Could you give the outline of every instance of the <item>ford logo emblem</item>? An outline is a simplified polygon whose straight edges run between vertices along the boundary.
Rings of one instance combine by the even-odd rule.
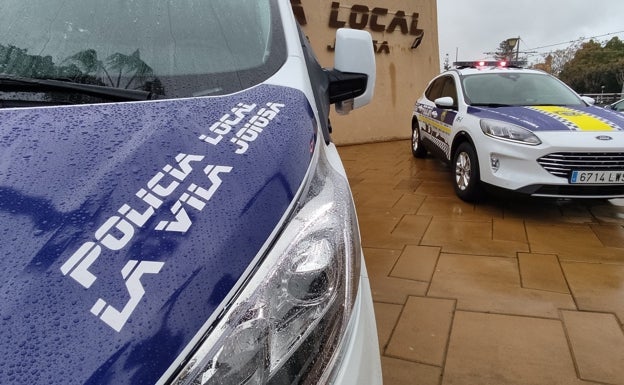
[[[613,138],[609,136],[605,135],[599,135],[601,136],[597,136],[596,139],[604,141],[612,140]]]

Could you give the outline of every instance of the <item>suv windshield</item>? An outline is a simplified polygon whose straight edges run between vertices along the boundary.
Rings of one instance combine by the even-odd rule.
[[[556,105],[579,106],[584,105],[583,101],[563,83],[550,75],[536,73],[507,72],[503,73],[489,73],[465,75],[462,80],[466,102],[471,105],[500,105],[519,106],[542,105]]]
[[[99,96],[92,91],[83,94],[82,88],[62,88],[69,82],[126,90],[142,91],[160,98],[173,98],[231,93],[258,84],[276,72],[286,59],[285,43],[276,3],[272,0],[111,0],[3,0],[0,15],[0,100],[23,98],[31,102],[40,98],[42,102],[51,102],[50,98],[60,98],[59,102],[81,103],[111,101],[105,94]],[[31,79],[45,79],[48,83],[33,83]]]

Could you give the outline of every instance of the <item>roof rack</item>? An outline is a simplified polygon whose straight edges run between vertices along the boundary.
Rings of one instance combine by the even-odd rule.
[[[453,63],[454,67],[458,69],[467,68],[480,68],[485,67],[508,68],[524,68],[528,62],[524,61],[512,61],[502,60],[500,61],[459,61]]]

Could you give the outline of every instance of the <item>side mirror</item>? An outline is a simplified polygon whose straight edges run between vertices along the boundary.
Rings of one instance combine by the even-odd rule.
[[[453,108],[454,106],[454,101],[452,97],[441,97],[434,100],[434,102],[437,108],[446,109]]]
[[[376,74],[376,66],[371,34],[367,31],[342,28],[337,30],[336,35],[334,69],[329,71],[329,91],[330,103],[336,103],[336,111],[340,114],[348,114],[352,109],[364,106],[371,101],[374,93]]]
[[[586,103],[589,105],[594,105],[595,103],[595,99],[592,98],[587,96],[581,96],[581,99]]]

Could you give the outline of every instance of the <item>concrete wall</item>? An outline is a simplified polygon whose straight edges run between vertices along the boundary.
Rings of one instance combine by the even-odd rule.
[[[342,0],[338,1],[318,0],[290,0],[294,11],[321,63],[325,67],[333,67],[333,54],[332,50],[336,29],[340,26],[366,30],[371,33],[376,47],[377,80],[374,98],[372,103],[345,116],[341,116],[332,111],[331,121],[334,131],[332,137],[336,144],[352,144],[410,138],[411,115],[414,102],[423,91],[427,83],[440,70],[437,25],[437,0]]]

